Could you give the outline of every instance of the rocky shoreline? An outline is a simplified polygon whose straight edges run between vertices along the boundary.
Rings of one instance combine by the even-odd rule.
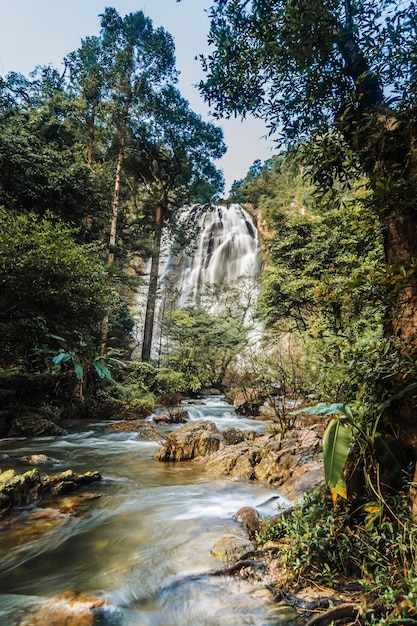
[[[143,420],[131,420],[109,424],[108,428],[115,430],[137,430],[161,441],[161,445],[154,457],[160,462],[192,462],[204,466],[205,470],[216,476],[227,475],[233,479],[264,482],[274,487],[290,501],[295,502],[307,492],[323,482],[323,466],[321,458],[321,427],[311,421],[301,418],[294,428],[285,433],[279,433],[271,422],[266,432],[261,434],[256,432],[231,428],[221,431],[210,420],[188,421],[184,423],[184,410],[181,408],[181,419],[176,419],[170,413],[168,421],[160,417],[152,424]],[[211,553],[221,561],[219,569],[203,575],[237,575],[257,581],[269,594],[272,601],[283,603],[283,610],[290,604],[301,608],[300,623],[304,623],[312,610],[335,601],[343,601],[322,593],[319,598],[314,590],[303,590],[292,597],[279,583],[279,545],[267,545],[260,551],[253,540],[262,520],[262,512],[244,506],[234,517],[240,523],[244,536],[240,533],[220,539],[212,548]],[[9,519],[13,511],[48,498],[56,498],[70,492],[79,493],[85,486],[100,480],[99,472],[87,472],[82,475],[76,475],[70,470],[54,475],[42,475],[37,468],[19,474],[11,470],[0,473],[0,518]],[[102,606],[99,598],[66,598],[59,603],[62,609],[59,619],[77,619],[73,612],[86,611],[82,623],[93,626],[97,620],[97,615],[111,608]],[[179,423],[175,430],[165,436],[159,433],[157,424]],[[47,465],[47,459],[33,458],[24,461],[38,465]],[[51,605],[51,610],[55,617],[56,605]],[[28,623],[39,624],[35,617]],[[40,617],[44,618],[45,607]]]
[[[271,431],[263,434],[231,428],[221,431],[210,420],[201,420],[180,426],[168,436],[154,457],[160,462],[176,462],[194,460],[204,465],[205,469],[217,475],[228,475],[235,479],[246,480],[257,480],[272,485],[278,489],[280,493],[289,499],[295,501],[311,488],[323,482],[324,478],[323,464],[321,456],[321,436],[316,425],[312,424],[290,430],[286,434]]]

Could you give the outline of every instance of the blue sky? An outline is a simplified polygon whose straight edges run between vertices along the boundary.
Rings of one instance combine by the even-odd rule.
[[[0,76],[13,70],[28,75],[36,66],[50,64],[59,69],[65,55],[78,48],[82,38],[100,33],[100,15],[106,6],[112,6],[123,16],[128,13],[141,10],[152,19],[155,27],[162,26],[174,36],[176,48],[177,68],[181,72],[179,86],[182,93],[189,101],[193,110],[201,114],[205,119],[209,119],[209,109],[194,86],[204,76],[199,61],[194,58],[199,54],[207,52],[207,37],[209,21],[206,11],[211,5],[210,0],[183,0],[179,3],[173,0],[82,0],[5,0],[0,0]],[[243,121],[233,119],[217,122],[223,129],[228,152],[217,164],[224,171],[227,192],[234,180],[243,178],[251,165],[258,158],[263,161],[271,157],[274,152],[273,141],[264,138],[266,132],[264,124],[258,120],[250,119]]]

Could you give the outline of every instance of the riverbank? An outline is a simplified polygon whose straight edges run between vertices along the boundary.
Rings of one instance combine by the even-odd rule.
[[[22,473],[38,476],[37,483],[44,487],[28,491],[30,499],[16,501],[15,516],[4,518],[0,543],[11,554],[6,557],[11,575],[4,586],[9,592],[22,587],[23,564],[28,558],[33,574],[23,585],[37,594],[52,596],[48,604],[43,600],[33,614],[55,616],[59,625],[69,616],[85,611],[87,626],[93,625],[98,614],[105,624],[130,625],[137,624],[171,624],[160,602],[165,593],[174,598],[179,585],[193,595],[197,586],[217,588],[218,580],[225,578],[256,590],[256,601],[266,605],[280,624],[340,624],[366,605],[357,580],[340,577],[340,583],[327,586],[326,577],[316,577],[315,582],[289,571],[286,562],[288,550],[298,539],[291,534],[290,523],[299,510],[298,502],[323,483],[321,437],[325,424],[301,414],[289,432],[280,433],[272,422],[236,416],[221,398],[208,398],[197,405],[184,403],[178,413],[160,413],[144,420],[67,423],[66,435],[3,440],[2,462],[21,467],[37,463],[37,468]],[[118,570],[124,554],[126,569],[137,551],[138,520],[146,529],[145,542],[139,551],[152,554],[149,566],[156,574],[155,583],[140,592],[141,602],[137,603],[136,581],[121,603],[117,587],[125,587],[126,582],[109,581],[106,572],[109,562]],[[53,572],[56,548],[63,563],[67,541],[71,561],[76,556],[77,567],[86,567],[85,556],[93,553],[92,565],[99,558],[105,593],[97,593],[101,586],[87,584],[76,574],[60,572],[58,585],[43,584],[44,559]],[[159,616],[143,622],[135,620],[142,602],[153,603],[158,598]],[[74,478],[86,474],[93,466],[101,470],[92,486],[101,493],[92,492]],[[101,517],[112,519],[114,550],[102,536]],[[172,553],[166,538],[179,548],[183,545],[186,550],[175,565],[170,556],[162,566],[164,555]],[[327,528],[324,519],[315,526],[322,542],[331,541],[332,529]],[[89,529],[87,541],[80,546],[77,527]],[[249,625],[269,624],[268,618],[247,617]],[[17,471],[2,478],[23,484]],[[178,607],[178,624],[188,624],[182,608]],[[109,513],[121,497],[124,503],[119,513]],[[36,620],[10,622],[11,626],[42,623]],[[234,622],[240,599],[229,614],[230,624]],[[220,623],[212,616],[200,623],[215,626]],[[50,536],[57,536],[57,546],[50,554]],[[119,548],[121,537],[130,547],[126,553]],[[105,546],[102,558],[92,547]],[[132,518],[127,527],[125,517],[132,507]],[[195,608],[197,624],[202,619],[199,607]],[[307,556],[311,540],[307,536],[304,551]],[[77,472],[62,467],[69,463],[76,466]],[[51,483],[43,471],[52,472],[53,479]],[[69,497],[64,492],[73,488],[75,494]],[[155,506],[158,511],[157,523],[153,519]],[[151,491],[142,489],[150,480]],[[244,600],[248,615],[253,610]],[[140,570],[141,556],[134,568]],[[62,486],[54,493],[53,484]],[[98,573],[90,572],[93,582]],[[228,595],[226,587],[220,593]]]
[[[27,459],[45,460],[45,464],[36,466],[40,474],[58,475],[70,469],[78,475],[93,469],[101,474],[101,480],[70,495],[43,499],[16,510],[16,514],[5,518],[0,535],[0,622],[13,626],[46,623],[46,611],[58,621],[57,610],[62,609],[60,626],[68,616],[75,625],[83,610],[100,616],[101,624],[123,626],[215,626],[225,623],[232,626],[241,626],[242,622],[253,626],[283,624],[294,626],[295,613],[286,604],[278,605],[262,582],[234,575],[211,576],[210,572],[227,564],[213,555],[212,549],[222,537],[235,536],[247,541],[246,529],[232,516],[244,506],[256,507],[274,496],[274,512],[279,501],[286,503],[273,486],[257,480],[238,479],[210,472],[196,459],[186,462],[159,462],[154,458],[169,432],[178,427],[160,422],[155,440],[156,422],[145,420],[78,422],[64,423],[65,435],[4,439],[0,441],[1,468],[23,473],[28,470]],[[241,426],[265,435],[267,423],[237,417],[229,404],[218,397],[203,399],[203,406],[190,405],[189,420],[212,420],[221,431]]]

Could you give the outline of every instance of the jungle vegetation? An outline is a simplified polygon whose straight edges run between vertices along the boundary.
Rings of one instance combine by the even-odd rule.
[[[283,196],[288,198],[285,171],[275,158],[266,167],[255,163],[247,178],[234,186],[235,198],[248,200],[247,191],[253,189],[269,231],[260,312],[273,332],[297,331],[309,364],[316,364],[315,403],[305,411],[329,422],[323,439],[326,479],[334,504],[320,496],[275,528],[272,537],[291,536],[288,566],[310,581],[336,571],[346,574],[352,567],[364,585],[374,585],[375,595],[348,616],[356,623],[393,624],[415,623],[416,569],[415,517],[417,513],[416,482],[416,360],[417,354],[416,199],[416,5],[411,1],[302,0],[215,0],[210,11],[209,55],[201,59],[207,75],[199,88],[214,108],[218,117],[253,114],[265,120],[280,145],[293,152],[299,175],[312,186],[302,198],[294,191],[292,203],[283,210],[278,192],[273,202],[264,192],[269,180],[281,176]],[[388,567],[388,576],[384,579],[383,568]]]
[[[264,164],[256,162],[242,181],[235,181],[229,201],[251,204],[262,237],[263,259],[258,316],[265,328],[261,352],[244,351],[248,330],[240,316],[211,315],[199,304],[166,314],[163,329],[169,349],[157,363],[151,356],[162,232],[178,230],[178,210],[186,203],[211,201],[223,192],[222,176],[213,163],[225,152],[221,129],[195,115],[177,89],[173,38],[139,12],[122,17],[108,7],[101,17],[101,35],[86,38],[65,60],[64,74],[51,67],[37,67],[29,78],[13,72],[0,79],[0,393],[4,403],[24,400],[22,389],[36,402],[60,402],[78,411],[151,410],[158,398],[171,402],[179,395],[211,386],[255,388],[271,403],[280,430],[291,428],[295,419],[276,398],[303,399],[314,396],[307,411],[327,422],[324,447],[328,491],[307,501],[305,508],[262,532],[261,540],[291,537],[283,558],[300,579],[333,581],[325,565],[348,577],[354,574],[369,592],[371,610],[360,617],[368,623],[415,624],[417,543],[411,515],[417,515],[416,462],[417,315],[416,108],[416,5],[410,1],[384,0],[214,0],[210,13],[212,54],[202,60],[207,76],[199,88],[219,116],[255,114],[265,120],[283,150]],[[151,267],[140,359],[132,357],[134,322],[131,299],[148,261]],[[356,557],[366,546],[369,560]]]

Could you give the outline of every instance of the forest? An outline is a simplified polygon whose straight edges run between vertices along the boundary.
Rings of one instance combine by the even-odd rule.
[[[267,162],[256,161],[225,199],[223,174],[215,165],[226,149],[221,128],[194,113],[178,89],[172,36],[139,11],[122,17],[110,7],[100,16],[101,34],[83,39],[78,49],[66,55],[63,74],[51,67],[37,67],[29,77],[12,72],[0,79],[0,436],[7,437],[12,420],[25,407],[55,406],[67,418],[145,418],[161,405],[173,409],[183,397],[196,397],[210,389],[233,396],[244,394],[249,414],[267,402],[276,430],[283,436],[294,428],[300,414],[326,423],[323,439],[325,486],[310,494],[295,511],[258,532],[259,546],[287,537],[281,563],[293,588],[315,584],[336,585],[335,572],[360,582],[360,598],[349,604],[352,624],[417,624],[417,277],[417,146],[417,8],[412,1],[331,0],[215,0],[209,11],[211,55],[200,57],[206,76],[198,88],[218,119],[251,114],[264,120],[277,142],[277,151]],[[158,305],[163,288],[160,269],[166,238],[184,251],[191,250],[198,234],[192,224],[181,219],[183,207],[240,205],[250,215],[258,231],[261,261],[257,274],[260,295],[248,294],[245,282],[211,284],[209,291],[182,307],[175,307],[177,293],[163,293],[169,300],[160,323]],[[138,324],[138,291],[145,293],[142,318]],[[321,624],[338,623],[330,609]],[[165,346],[156,355],[155,337]],[[234,306],[244,294],[247,305]]]

